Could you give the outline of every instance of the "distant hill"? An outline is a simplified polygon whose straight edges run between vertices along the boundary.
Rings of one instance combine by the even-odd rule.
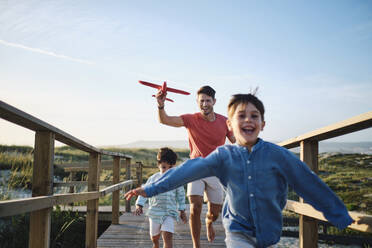
[[[337,153],[348,154],[352,153],[359,154],[372,154],[372,142],[320,142],[319,145],[319,152],[322,153]],[[299,148],[295,148],[291,150],[299,153]]]
[[[324,152],[353,153],[368,154],[372,154],[372,142],[320,142],[319,149],[320,153]],[[159,148],[165,146],[182,149],[188,149],[188,141],[184,140],[175,140],[155,141],[157,140],[149,141],[142,140],[131,143],[115,146],[121,148],[146,148],[150,149]],[[294,149],[295,152],[298,148]]]
[[[372,142],[320,142],[319,148],[320,152],[330,152],[349,153],[371,154],[372,154]]]

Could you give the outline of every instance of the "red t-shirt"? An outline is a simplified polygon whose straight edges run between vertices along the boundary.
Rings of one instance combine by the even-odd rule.
[[[217,147],[225,144],[226,138],[232,135],[229,131],[226,122],[227,118],[219,114],[215,113],[216,118],[213,122],[208,121],[203,118],[201,113],[197,113],[193,114],[189,114],[181,115],[182,120],[183,118],[184,125],[187,129],[188,133],[190,152],[190,158],[205,157],[217,148]]]

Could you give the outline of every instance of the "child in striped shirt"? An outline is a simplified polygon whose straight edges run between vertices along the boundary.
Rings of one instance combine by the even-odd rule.
[[[174,231],[174,220],[178,220],[179,216],[184,223],[188,222],[185,212],[185,192],[183,186],[182,186],[175,189],[150,198],[139,196],[136,202],[136,206],[135,215],[141,215],[143,212],[143,207],[148,198],[149,203],[149,207],[146,214],[149,218],[150,234],[153,244],[153,248],[158,248],[159,246],[160,233],[163,239],[164,248],[172,248],[172,238]],[[146,184],[150,184],[158,180],[165,172],[176,164],[177,154],[172,150],[166,147],[160,149],[157,155],[158,168],[160,172],[154,174],[147,180]],[[178,209],[179,213],[176,213]]]

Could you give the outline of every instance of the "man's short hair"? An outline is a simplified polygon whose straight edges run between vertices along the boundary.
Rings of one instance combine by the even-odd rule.
[[[212,87],[208,86],[204,86],[202,87],[197,91],[197,95],[201,94],[205,94],[213,98],[214,100],[215,98],[215,94],[216,92]]]
[[[165,162],[169,164],[170,165],[175,165],[177,160],[177,154],[171,149],[167,147],[161,147],[157,155],[157,159],[158,163]]]

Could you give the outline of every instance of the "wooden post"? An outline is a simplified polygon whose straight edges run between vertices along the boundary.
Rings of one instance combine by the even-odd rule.
[[[141,162],[136,162],[137,165],[136,170],[136,177],[138,182],[137,187],[140,187],[142,184],[143,179],[142,178],[142,173],[143,167],[141,166],[143,166]]]
[[[131,170],[130,166],[131,160],[130,158],[126,158],[125,160],[126,172],[126,180],[130,180],[131,178],[131,173],[130,168]],[[126,206],[125,211],[127,212],[131,212],[131,210],[130,201],[126,201]],[[125,189],[126,192],[130,190],[130,186],[127,186]]]
[[[119,201],[119,197],[120,191],[118,190],[116,191],[114,191],[112,195],[112,224],[119,224],[119,205],[120,207]],[[113,184],[116,184],[120,182],[120,157],[116,156],[114,156],[113,159]]]
[[[70,172],[69,175],[69,179],[70,181],[74,181],[76,177],[76,172]],[[69,193],[74,193],[75,191],[75,186],[70,186],[69,189]]]
[[[86,243],[85,248],[97,248],[98,222],[98,203],[99,199],[95,199],[93,200],[88,200],[87,203],[86,231]],[[97,153],[90,153],[89,161],[88,180],[88,191],[99,191],[99,178],[101,163],[101,155]]]
[[[76,172],[70,172],[69,176],[69,180],[72,181],[74,181],[76,177]],[[70,186],[69,189],[69,193],[74,193],[75,191],[75,186]],[[74,203],[72,203],[74,202],[70,203],[67,205],[74,206]]]
[[[33,167],[32,188],[32,197],[41,196],[53,195],[53,173],[54,151],[54,144],[55,136],[53,133],[44,131],[36,131],[35,138],[34,163]],[[52,208],[41,209],[30,213],[30,218],[29,245],[29,248],[49,248],[50,244],[51,214]]]
[[[302,215],[300,215],[299,224],[299,243],[301,248],[313,248],[318,247],[318,220]],[[309,166],[311,170],[318,174],[318,141],[301,141],[300,148],[301,146],[300,156],[301,160]],[[300,202],[304,202],[302,198],[300,198]]]

